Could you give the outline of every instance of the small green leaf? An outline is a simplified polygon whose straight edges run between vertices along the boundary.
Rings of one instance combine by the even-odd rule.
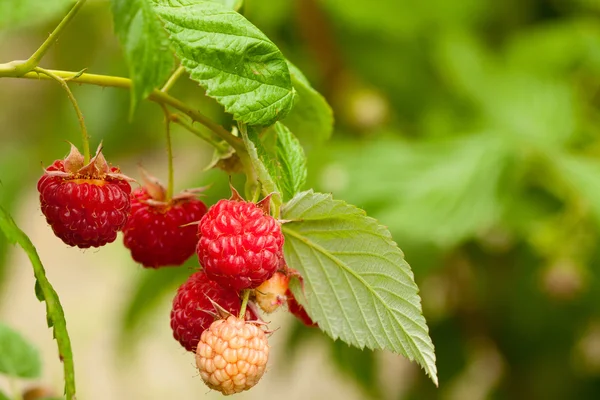
[[[41,372],[41,362],[38,350],[17,332],[13,330],[4,324],[0,322],[0,373],[6,374],[10,376],[25,378],[36,378],[40,376]]]
[[[280,185],[284,199],[289,199],[299,192],[305,183],[307,174],[306,159],[303,149],[299,142],[292,132],[282,123],[278,122],[274,126],[277,135],[276,154],[276,161],[277,173],[276,178]]]
[[[25,252],[28,256],[32,265],[34,274],[45,299],[48,324],[52,324],[53,330],[53,335],[57,342],[59,357],[63,363],[65,387],[66,396],[68,400],[74,399],[76,394],[73,355],[70,340],[66,326],[66,322],[63,309],[58,296],[45,274],[45,270],[34,246],[28,237],[16,224],[10,215],[0,206],[0,229],[11,243],[17,243]]]
[[[30,26],[48,21],[68,12],[69,6],[75,3],[75,0],[2,0],[0,3],[0,29],[20,27],[23,26]]]
[[[294,99],[294,91],[285,59],[277,47],[264,34],[241,15],[221,4],[209,1],[193,0],[155,0],[157,13],[163,21],[175,52],[192,78],[206,88],[207,95],[215,98],[237,121],[251,125],[262,125],[267,126],[286,116],[292,107]]]
[[[274,178],[277,167],[276,167],[274,158],[268,156],[266,151],[262,144],[259,136],[259,132],[256,128],[250,127],[240,124],[240,131],[254,169],[261,184],[264,193],[282,193]]]
[[[330,195],[315,193],[311,190],[300,193],[282,207],[282,219],[291,221],[282,226],[285,237],[285,257],[289,266],[298,270],[303,277],[307,312],[332,339],[340,339],[359,348],[387,349],[405,356],[421,365],[437,386],[437,373],[434,349],[422,311],[418,291],[412,272],[401,251],[393,241],[388,230],[366,215],[362,210],[338,200],[333,200]]]
[[[163,84],[168,78],[174,66],[174,60],[169,45],[169,39],[158,18],[149,0],[111,0],[115,31],[123,48],[133,83],[131,101],[131,113],[133,113],[139,101],[145,98],[156,88]]]
[[[288,61],[288,65],[290,72],[293,85],[297,92],[292,110],[283,122],[287,126],[298,136],[303,143],[310,144],[316,144],[324,142],[331,137],[334,122],[333,113],[325,98],[314,89],[306,78],[298,68]]]

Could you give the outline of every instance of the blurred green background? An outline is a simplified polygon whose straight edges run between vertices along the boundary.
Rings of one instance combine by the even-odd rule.
[[[309,159],[309,186],[357,205],[388,227],[414,270],[437,356],[440,384],[438,390],[417,367],[383,353],[361,352],[279,316],[281,349],[272,364],[269,381],[279,382],[272,397],[287,394],[286,381],[306,398],[464,399],[595,399],[600,397],[600,253],[598,249],[600,205],[600,0],[426,0],[417,2],[405,0],[246,0],[243,13],[269,36],[333,106],[337,122],[332,140],[324,144],[302,137]],[[47,254],[55,255],[62,243],[51,236],[35,200],[35,186],[42,167],[67,154],[66,140],[80,144],[78,122],[65,95],[56,83],[0,79],[0,204],[12,211],[28,233],[47,242]],[[187,267],[144,272],[129,259],[119,240],[109,248],[77,255],[78,263],[54,258],[45,265],[66,290],[76,286],[75,304],[91,284],[118,299],[108,320],[115,366],[138,356],[141,338],[147,336],[169,340],[168,329],[149,322],[155,317],[165,326],[173,292],[197,264],[192,258]],[[72,85],[95,145],[102,139],[107,158],[136,178],[138,162],[162,178],[166,177],[162,115],[159,106],[145,102],[130,122],[127,91]],[[42,62],[42,67],[126,76],[127,69],[113,31],[108,1],[90,1]],[[174,129],[177,189],[213,183],[205,202],[211,204],[228,195],[227,176],[218,170],[202,171],[211,159],[210,148],[186,131]],[[28,58],[65,12],[50,1],[44,9],[11,21],[0,16],[0,61]],[[16,268],[26,269],[0,236],[0,316],[23,326],[18,317],[30,315],[13,296],[33,296],[33,280],[16,279]],[[195,83],[181,78],[172,93],[223,123],[231,123],[217,104],[205,97]],[[330,370],[340,391],[302,392],[321,383],[299,377],[311,356],[319,352],[326,362],[309,368]],[[112,285],[85,279],[94,274],[84,255],[105,263]],[[207,392],[193,377],[192,362],[186,358],[187,385],[196,385],[200,397]],[[67,299],[65,307],[68,323],[75,323]],[[59,389],[59,373],[47,378]],[[130,398],[118,392],[107,398]],[[99,301],[91,313],[103,307]],[[83,398],[95,398],[90,391]]]

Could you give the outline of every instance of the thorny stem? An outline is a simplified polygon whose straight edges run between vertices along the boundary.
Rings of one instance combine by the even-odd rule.
[[[173,157],[171,135],[170,125],[171,123],[170,113],[165,105],[161,105],[164,112],[165,118],[165,128],[167,149],[168,163],[168,183],[166,197],[166,202],[170,201],[173,195],[174,179]]]
[[[161,89],[162,92],[168,92],[176,82],[181,75],[185,72],[185,68],[183,66],[179,66],[175,71],[170,77],[163,87]]]
[[[19,77],[33,70],[38,66],[44,56],[50,48],[56,41],[62,32],[86,2],[86,0],[79,0],[71,9],[49,36],[35,52],[31,57],[25,61],[15,61],[4,64],[0,64],[0,76],[6,76]]]
[[[56,81],[60,84],[67,93],[67,95],[73,106],[78,118],[81,130],[85,165],[90,161],[90,150],[89,137],[82,113],[75,98],[68,85],[64,79],[56,75],[50,71],[39,67],[36,67],[32,70],[39,74],[43,74]]]
[[[246,289],[247,290],[243,290],[243,292],[242,296],[243,296],[242,300],[242,304],[240,309],[239,318],[240,319],[245,319],[245,315],[248,302],[250,294],[250,290]]]
[[[246,151],[242,141],[233,135],[223,127],[198,111],[175,98],[165,93],[155,89],[149,96],[149,100],[170,106],[180,111],[188,116],[193,120],[202,124],[211,130],[230,145],[239,153],[245,153]],[[119,88],[130,89],[132,85],[132,81],[127,78],[103,75],[84,73],[77,73],[70,71],[50,70],[46,70],[54,75],[72,82],[95,85],[105,87],[115,87]],[[6,74],[0,69],[0,77],[12,77],[30,79],[53,79],[47,76],[40,75],[36,72],[30,72],[18,77]]]
[[[225,153],[228,149],[228,144],[224,143],[217,138],[212,135],[200,130],[196,128],[184,118],[178,114],[171,114],[170,117],[172,122],[176,123],[195,135],[206,141],[218,150]]]

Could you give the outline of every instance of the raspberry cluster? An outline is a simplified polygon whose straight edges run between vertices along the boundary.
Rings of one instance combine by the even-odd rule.
[[[201,377],[208,386],[225,394],[237,393],[253,387],[265,372],[269,351],[267,338],[257,309],[270,313],[287,303],[288,310],[308,326],[316,326],[288,288],[290,277],[301,277],[287,266],[283,256],[284,239],[280,223],[269,214],[270,196],[258,203],[244,201],[234,189],[232,198],[220,200],[209,209],[197,197],[198,190],[185,191],[172,197],[160,182],[143,171],[144,185],[132,192],[128,177],[107,163],[100,149],[88,164],[73,145],[71,151],[64,160],[57,160],[47,168],[38,183],[42,211],[55,234],[68,245],[84,248],[102,246],[115,240],[118,231],[122,231],[124,244],[135,261],[148,268],[181,265],[196,252],[201,269],[193,274],[178,289],[173,301],[170,322],[174,337],[187,351],[194,352]]]

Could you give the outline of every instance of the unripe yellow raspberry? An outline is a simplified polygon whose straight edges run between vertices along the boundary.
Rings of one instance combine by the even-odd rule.
[[[247,390],[256,385],[265,371],[269,353],[269,345],[264,331],[254,323],[242,320],[230,315],[227,319],[223,319],[213,322],[209,328],[202,333],[196,352],[196,362],[202,378],[208,387],[221,392],[225,395],[229,395]]]
[[[255,301],[264,312],[271,313],[278,309],[279,307],[287,302],[286,292],[288,289],[289,277],[283,273],[277,271],[270,279],[264,282],[255,289]]]

